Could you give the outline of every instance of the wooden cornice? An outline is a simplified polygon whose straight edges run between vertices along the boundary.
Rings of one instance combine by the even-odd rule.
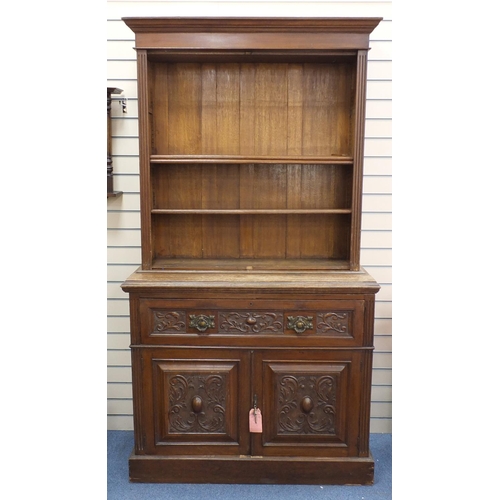
[[[233,51],[242,50],[311,50],[315,51],[326,50],[367,50],[369,46],[369,35],[382,19],[380,18],[203,18],[158,17],[127,18],[122,19],[136,35],[136,49],[144,49],[152,51],[167,50],[205,50],[209,51],[226,50],[229,46]]]
[[[314,32],[345,33],[357,33],[370,34],[383,18],[281,18],[238,18],[228,17],[192,18],[170,17],[126,17],[122,19],[128,27],[136,33],[177,33],[181,32],[202,33],[277,33],[281,32],[296,33]]]

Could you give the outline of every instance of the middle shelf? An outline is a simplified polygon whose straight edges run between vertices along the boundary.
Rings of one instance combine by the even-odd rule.
[[[353,157],[341,154],[328,156],[279,156],[261,155],[257,156],[239,155],[151,155],[150,160],[151,164],[165,164],[188,163],[210,163],[257,164],[288,164],[292,163],[303,164],[336,164],[353,165]]]
[[[272,214],[301,214],[305,215],[310,214],[348,214],[353,211],[350,209],[152,209],[150,213],[157,214],[191,214],[236,215],[249,215]]]

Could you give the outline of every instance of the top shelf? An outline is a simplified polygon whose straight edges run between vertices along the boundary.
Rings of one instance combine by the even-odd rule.
[[[219,164],[223,163],[230,164],[263,164],[267,163],[272,164],[280,163],[285,164],[336,164],[349,165],[353,164],[353,157],[341,155],[321,156],[276,156],[220,155],[150,155],[150,162],[153,164],[168,164],[191,163],[212,163]]]

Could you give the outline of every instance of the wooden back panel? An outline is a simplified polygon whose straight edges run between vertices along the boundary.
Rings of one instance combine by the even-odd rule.
[[[355,94],[355,59],[335,64],[241,63],[172,63],[158,62],[154,64],[154,75],[151,87],[151,98],[155,105],[151,111],[153,119],[152,154],[163,155],[267,155],[276,156],[299,155],[311,156],[352,155],[352,111]]]

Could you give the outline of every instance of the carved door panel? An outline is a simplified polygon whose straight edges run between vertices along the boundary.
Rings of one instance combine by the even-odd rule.
[[[146,352],[149,377],[149,382],[145,388],[147,405],[153,410],[146,413],[151,414],[150,434],[146,440],[150,453],[161,454],[187,454],[191,455],[222,454],[249,454],[249,439],[247,425],[243,416],[242,401],[248,407],[250,396],[248,380],[249,376],[249,357],[245,352],[224,350],[204,351],[196,349],[171,349],[165,348]]]
[[[346,456],[357,452],[357,443],[359,432],[359,399],[360,395],[359,372],[360,361],[357,352],[341,351],[325,351],[279,352],[263,351],[255,355],[255,391],[261,395],[260,407],[262,412],[263,426],[263,434],[253,434],[253,453],[259,455]]]

